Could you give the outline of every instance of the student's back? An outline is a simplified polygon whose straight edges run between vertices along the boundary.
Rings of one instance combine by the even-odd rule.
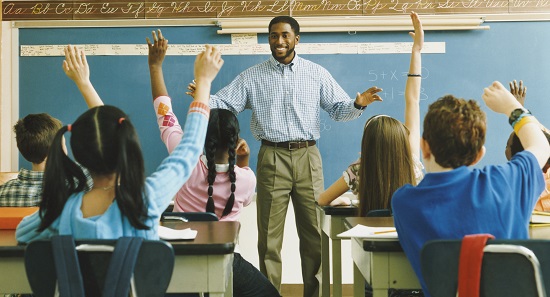
[[[26,242],[59,234],[69,234],[77,238],[118,238],[122,236],[137,236],[149,239],[158,239],[159,217],[169,204],[171,199],[189,176],[199,156],[205,137],[209,111],[208,102],[211,82],[223,64],[220,53],[209,45],[195,60],[195,76],[200,78],[200,90],[191,104],[184,131],[185,135],[171,155],[164,159],[157,170],[145,180],[142,152],[135,129],[125,113],[116,107],[104,105],[89,80],[89,69],[83,52],[76,54],[74,49],[69,46],[66,50],[66,59],[63,65],[68,76],[75,81],[91,109],[80,116],[73,124],[62,127],[56,135],[49,153],[40,211],[24,219],[17,228],[16,237],[19,242]],[[62,141],[65,132],[71,132],[71,147],[75,161],[66,155]],[[95,186],[89,191],[85,191],[85,175],[77,163],[90,171]]]
[[[0,186],[0,207],[25,207],[38,206],[40,202],[42,189],[43,175],[48,151],[55,135],[62,125],[60,121],[45,113],[39,114],[30,114],[17,121],[13,128],[16,136],[16,140],[19,151],[24,158],[32,164],[32,169],[21,168],[17,177],[1,185]]]
[[[392,200],[395,224],[401,244],[424,289],[425,296],[431,296],[425,287],[420,268],[420,251],[427,241],[435,239],[458,239],[468,234],[481,233],[489,233],[500,239],[512,238],[523,239],[528,237],[528,223],[531,212],[544,185],[541,168],[550,155],[550,148],[532,116],[524,115],[525,119],[517,125],[514,121],[515,128],[520,134],[520,138],[528,144],[526,151],[518,154],[508,164],[488,166],[482,169],[471,169],[467,167],[476,163],[481,159],[485,151],[484,145],[486,124],[485,115],[474,100],[467,101],[448,95],[431,104],[424,120],[424,129],[421,145],[424,163],[428,172],[422,181],[415,187],[407,185],[396,191]],[[495,111],[508,115],[515,109],[520,107],[515,99],[500,83],[496,82],[490,87],[485,89],[483,97],[488,106]]]

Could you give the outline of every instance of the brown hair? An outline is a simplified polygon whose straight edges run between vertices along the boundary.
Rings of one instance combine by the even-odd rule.
[[[424,120],[423,138],[428,144],[437,164],[445,168],[454,168],[471,165],[476,159],[485,142],[486,126],[486,115],[480,108],[476,101],[457,98],[451,95],[447,95],[440,98],[430,105]]]
[[[46,113],[42,113],[38,114],[30,114],[23,118],[18,120],[13,129],[15,133],[17,146],[20,152],[25,159],[30,162],[36,164],[42,163],[46,158],[52,142],[57,132],[62,126],[62,122]]]
[[[406,184],[416,184],[414,172],[414,163],[412,158],[407,128],[399,121],[388,116],[373,116],[366,122],[362,140],[361,159],[359,174],[359,185],[360,215],[365,216],[369,211],[379,209],[389,209],[391,206],[391,198],[394,192],[400,187]]]

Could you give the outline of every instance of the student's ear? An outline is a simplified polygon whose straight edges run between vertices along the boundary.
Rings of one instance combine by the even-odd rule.
[[[421,137],[420,142],[420,147],[422,155],[423,160],[427,160],[428,159],[431,157],[431,151],[428,143],[425,139]]]
[[[485,154],[486,150],[485,146],[482,146],[481,150],[478,153],[475,160],[468,166],[471,166],[477,164],[483,157]]]
[[[295,44],[298,45],[299,44],[300,36],[301,35],[296,35],[296,39]]]

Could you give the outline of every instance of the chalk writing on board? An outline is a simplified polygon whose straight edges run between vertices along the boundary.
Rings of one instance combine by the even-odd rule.
[[[279,15],[308,16],[346,16],[391,15],[407,14],[413,10],[421,14],[483,14],[550,12],[550,0],[544,0],[301,0],[216,0],[156,1],[145,0],[137,1],[105,0],[83,1],[61,1],[57,0],[43,1],[13,1],[2,1],[2,20],[44,20],[48,19],[67,20],[135,19],[202,18],[253,17],[271,17]]]
[[[320,132],[326,131],[330,131],[331,130],[331,126],[330,123],[328,123],[326,119],[321,119],[320,124]]]
[[[376,70],[372,69],[367,71],[367,75],[366,80],[374,84],[376,82],[377,87],[382,87],[383,90],[380,94],[383,100],[392,101],[398,99],[402,99],[404,95],[404,90],[397,88],[393,86],[395,83],[402,82],[401,85],[404,87],[407,77],[408,72],[404,71],[396,70]],[[422,67],[422,80],[427,80],[430,76],[430,71],[426,67]],[[421,88],[420,95],[420,100],[429,100],[428,95],[425,93],[423,88]],[[385,85],[390,84],[390,87]]]

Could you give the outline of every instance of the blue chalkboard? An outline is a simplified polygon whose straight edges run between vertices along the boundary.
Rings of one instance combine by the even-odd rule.
[[[481,31],[426,31],[426,42],[446,42],[446,54],[423,54],[423,76],[421,113],[425,114],[428,104],[445,94],[478,100],[488,115],[487,154],[478,166],[504,162],[504,149],[507,137],[511,130],[505,116],[492,113],[481,101],[482,89],[495,80],[505,82],[522,78],[528,87],[526,104],[544,125],[550,126],[550,121],[546,115],[550,106],[550,55],[546,54],[550,46],[550,22],[506,22],[489,24],[492,29]],[[403,120],[405,75],[409,62],[409,54],[343,55],[301,55],[305,58],[323,65],[352,97],[373,85],[382,87],[384,102],[372,104],[359,119],[348,122],[333,122],[324,111],[321,118],[322,131],[319,143],[324,165],[325,187],[339,177],[348,164],[358,157],[363,126],[370,116],[383,113]],[[152,172],[167,153],[160,139],[153,109],[146,56],[88,56],[92,81],[105,103],[118,106],[127,112],[138,129],[146,162],[147,173]],[[71,122],[87,108],[77,89],[61,70],[62,57],[19,57],[20,114],[47,112],[67,123]],[[130,28],[98,28],[20,29],[19,35],[20,45],[61,44],[145,44],[145,38],[155,28],[134,27]],[[185,94],[187,83],[193,79],[193,56],[167,56],[164,66],[167,85],[180,121],[184,121],[190,98]],[[301,43],[354,42],[409,42],[410,38],[406,32],[359,32],[355,33],[301,33]],[[163,32],[172,44],[231,43],[230,36],[216,34],[217,27],[164,27]],[[224,86],[243,70],[268,58],[262,55],[224,56],[225,65],[213,84],[213,93]],[[251,111],[245,111],[239,115],[243,137],[249,142],[252,150],[251,167],[256,169],[256,155],[260,145],[251,135],[249,127]],[[261,34],[257,36],[260,43],[267,43],[267,35]],[[31,166],[21,158],[22,167]]]

